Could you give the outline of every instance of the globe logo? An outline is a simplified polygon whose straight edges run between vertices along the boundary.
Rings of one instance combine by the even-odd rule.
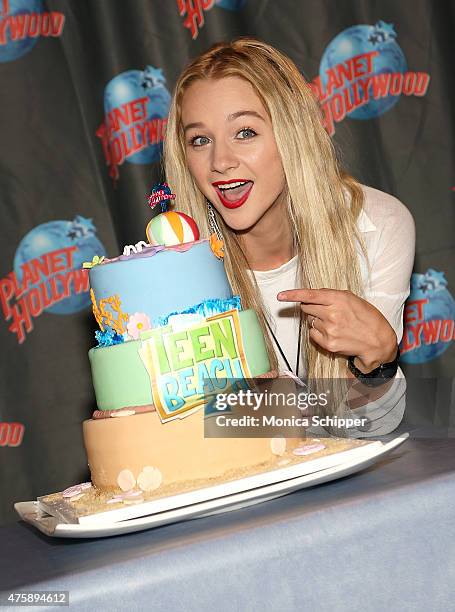
[[[37,43],[39,37],[32,37],[18,38],[13,40],[12,35],[15,36],[15,31],[11,27],[11,23],[15,23],[15,18],[24,19],[25,15],[40,14],[44,11],[42,0],[3,0],[0,4],[0,15],[1,21],[7,20],[10,22],[5,24],[6,34],[6,39],[0,46],[0,62],[8,62],[19,58],[29,52]]]
[[[358,25],[347,28],[334,38],[323,53],[320,64],[319,75],[309,84],[322,107],[325,127],[331,136],[335,130],[335,124],[347,117],[358,120],[365,120],[380,116],[396,105],[402,94],[408,96],[413,95],[421,97],[426,93],[430,79],[428,73],[408,71],[406,59],[396,40],[397,35],[393,25],[380,20],[374,25]]]
[[[56,11],[45,11],[42,0],[0,0],[0,62],[9,62],[19,58],[29,52],[36,44],[39,37],[57,37],[61,35],[65,20],[63,13]]]
[[[216,0],[215,5],[226,10],[233,11],[237,11],[241,10],[244,6],[246,2],[246,0]]]
[[[447,288],[448,283],[443,272],[439,272],[430,268],[425,274],[413,274],[411,280],[411,292],[406,304],[404,317],[405,325],[404,333],[400,348],[402,362],[410,364],[417,364],[433,360],[443,354],[450,346],[454,337],[455,301]]]
[[[110,175],[114,178],[118,178],[118,166],[125,161],[135,164],[148,164],[159,160],[161,153],[171,96],[166,86],[166,82],[161,69],[148,66],[144,71],[132,70],[121,73],[109,82],[105,89],[104,100],[105,119],[97,131],[97,136],[101,139],[106,160],[111,169]]]
[[[407,64],[403,53],[396,41],[396,35],[393,25],[380,21],[375,25],[358,25],[350,27],[336,36],[326,49],[321,59],[320,66],[320,74],[323,85],[327,86],[329,70],[357,56],[364,56],[369,53],[378,53],[374,57],[371,75],[376,75],[388,73],[404,73],[407,69]],[[367,119],[381,115],[390,109],[398,102],[399,96],[389,94],[379,99],[372,99],[358,109],[348,113],[349,117],[356,119]],[[354,79],[349,87],[353,96]],[[335,93],[341,92],[341,88],[334,88]]]
[[[82,268],[85,261],[91,261],[95,255],[106,255],[105,248],[95,235],[96,229],[91,220],[77,215],[74,221],[53,221],[39,225],[26,234],[19,244],[15,254],[13,266],[18,285],[22,287],[22,291],[29,295],[34,289],[36,294],[45,295],[46,300],[55,303],[44,308],[46,312],[62,315],[68,315],[86,309],[91,303],[88,291],[88,280]],[[58,263],[49,271],[49,258]]]

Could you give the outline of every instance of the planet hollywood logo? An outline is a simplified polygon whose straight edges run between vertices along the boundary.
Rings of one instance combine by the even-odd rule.
[[[43,0],[0,0],[0,62],[8,62],[17,59],[30,51],[35,45],[39,37],[60,37],[64,28],[65,17],[61,12],[53,11],[44,11]]]
[[[24,424],[16,422],[0,422],[0,447],[16,447],[20,446],[23,440],[25,429]]]
[[[426,94],[430,80],[429,73],[408,71],[405,56],[396,41],[397,35],[392,24],[379,21],[374,25],[357,25],[344,30],[333,39],[326,49],[321,59],[319,74],[310,84],[322,108],[325,127],[331,136],[335,131],[335,124],[341,122],[347,116],[353,119],[364,120],[379,116],[391,109],[398,101],[401,95],[422,97]]]
[[[165,133],[171,97],[166,85],[166,81],[161,70],[148,65],[144,71],[132,70],[121,73],[109,82],[105,89],[104,100],[105,119],[95,133],[101,140],[106,163],[110,169],[109,175],[116,180],[120,177],[118,167],[126,161],[135,164],[148,164],[159,160]]]
[[[411,293],[405,306],[404,320],[405,326],[403,337],[400,347],[401,359],[404,363],[414,364],[426,362],[437,358],[449,348],[455,336],[455,301],[447,289],[448,283],[443,272],[439,272],[430,268],[425,274],[413,274],[411,280]]]
[[[245,4],[246,0],[177,0],[177,5],[180,17],[184,17],[183,24],[185,28],[189,29],[193,40],[197,38],[200,28],[201,30],[205,23],[204,13],[210,10],[215,6],[230,11],[239,11]]]
[[[19,244],[14,258],[13,271],[0,280],[0,299],[5,321],[10,322],[9,331],[15,333],[19,343],[23,343],[33,328],[33,320],[45,312],[65,315],[74,313],[87,308],[90,304],[88,273],[86,269],[82,269],[83,262],[92,260],[95,255],[106,255],[104,247],[95,235],[96,229],[91,220],[77,215],[74,221],[53,221],[39,225],[26,234]]]

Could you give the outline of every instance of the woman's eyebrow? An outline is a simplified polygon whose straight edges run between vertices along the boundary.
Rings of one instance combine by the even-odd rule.
[[[232,121],[242,116],[252,116],[257,118],[265,122],[265,120],[260,114],[255,111],[251,110],[241,110],[231,114],[227,116],[227,120]],[[201,128],[205,127],[204,123],[200,122],[195,122],[187,124],[184,128],[185,134],[189,129],[196,128]]]
[[[204,124],[201,122],[195,122],[188,124],[185,126],[184,127],[184,132],[186,133],[189,129],[194,128],[200,128],[204,127]]]
[[[265,121],[265,119],[257,112],[253,110],[241,110],[236,112],[229,115],[228,117],[228,121],[231,121],[239,117],[244,116],[253,116],[260,119],[260,120]]]

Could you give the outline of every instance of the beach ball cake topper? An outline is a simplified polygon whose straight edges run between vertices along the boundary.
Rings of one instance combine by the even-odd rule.
[[[199,240],[199,230],[194,220],[189,216],[181,212],[168,210],[168,201],[175,199],[175,194],[172,193],[167,183],[160,183],[153,187],[148,198],[148,204],[152,210],[159,205],[162,212],[154,217],[148,224],[146,230],[147,238],[151,246],[174,246]]]

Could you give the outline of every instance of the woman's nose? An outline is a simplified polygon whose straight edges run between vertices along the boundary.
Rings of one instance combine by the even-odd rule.
[[[228,170],[238,167],[239,163],[234,153],[227,143],[222,142],[213,143],[212,150],[212,160],[211,158],[212,171],[217,172],[224,173]]]

